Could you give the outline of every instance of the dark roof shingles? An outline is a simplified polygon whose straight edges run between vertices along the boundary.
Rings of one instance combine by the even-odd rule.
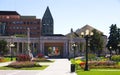
[[[0,15],[18,15],[20,14],[15,11],[0,11]]]

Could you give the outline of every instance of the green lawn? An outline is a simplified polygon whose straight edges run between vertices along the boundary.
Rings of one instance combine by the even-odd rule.
[[[0,67],[0,70],[43,70],[49,66],[46,65],[41,67],[36,67],[24,68],[17,68],[5,67]]]
[[[90,71],[79,71],[75,72],[78,74],[76,75],[120,75],[120,70],[114,71],[105,71],[101,70],[103,71],[99,70],[94,70]]]
[[[11,58],[10,57],[5,57],[6,62],[7,61],[11,61]],[[12,58],[14,62],[16,59],[16,57],[15,57]]]
[[[77,75],[120,75],[120,69],[90,69],[90,71],[84,71],[84,70],[80,68],[80,66],[76,64],[76,66],[77,72],[76,70]],[[69,60],[72,62],[70,63],[75,63],[75,60],[73,59]],[[117,64],[120,65],[120,62]]]

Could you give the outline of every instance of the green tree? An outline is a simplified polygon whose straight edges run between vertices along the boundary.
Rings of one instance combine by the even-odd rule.
[[[7,53],[8,51],[7,46],[7,42],[4,40],[0,40],[0,55],[3,55]]]
[[[119,49],[118,54],[120,54],[120,28],[118,28],[117,35],[117,39],[118,49],[118,51]]]
[[[102,34],[103,36],[103,34],[98,32],[98,31],[94,29],[92,32],[93,32],[93,36],[91,36],[90,44],[90,48],[91,52],[96,53],[98,57],[101,56],[102,51],[103,47],[103,40],[104,42]]]
[[[118,33],[116,24],[113,25],[113,23],[110,28],[110,34],[108,38],[107,48],[109,49],[109,50],[111,54],[113,49],[116,53],[117,55],[117,49],[118,45],[117,47],[118,43],[118,38],[117,40],[118,36],[117,35]]]

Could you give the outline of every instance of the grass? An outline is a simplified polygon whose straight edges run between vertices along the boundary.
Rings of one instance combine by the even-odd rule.
[[[78,74],[76,75],[120,75],[120,70],[116,71],[118,70],[115,71],[111,71],[113,70],[109,71],[97,70],[93,70],[89,71],[79,71],[75,72]]]
[[[1,59],[0,63],[8,62],[12,60],[11,59],[10,57],[5,57]],[[16,61],[16,59],[17,58],[13,57],[13,61]]]
[[[84,71],[83,68],[82,70],[80,66],[76,64],[76,66],[77,72],[76,70],[77,75],[120,75],[120,69],[90,69],[90,71]],[[74,59],[69,60],[72,61],[70,62],[74,64],[75,62],[75,60]],[[117,64],[120,65],[120,62]]]
[[[11,58],[9,57],[4,57],[5,62],[7,62],[11,61]],[[13,61],[16,61],[16,57],[12,57]]]
[[[6,67],[0,67],[0,70],[43,70],[49,66],[45,65],[41,67],[35,67],[23,68],[18,68]]]

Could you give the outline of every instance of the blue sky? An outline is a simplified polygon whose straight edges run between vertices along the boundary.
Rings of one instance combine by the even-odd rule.
[[[87,24],[103,32],[104,32],[105,35],[109,35],[109,31],[111,24],[117,24],[118,27],[120,27],[120,0],[0,0],[0,10],[4,10],[17,11],[19,14],[24,15],[34,15],[38,17],[36,18],[42,18],[47,6],[49,6],[51,12],[54,19],[54,33],[57,34],[65,34],[69,33],[71,28],[73,28],[74,32],[77,29],[82,27]]]

